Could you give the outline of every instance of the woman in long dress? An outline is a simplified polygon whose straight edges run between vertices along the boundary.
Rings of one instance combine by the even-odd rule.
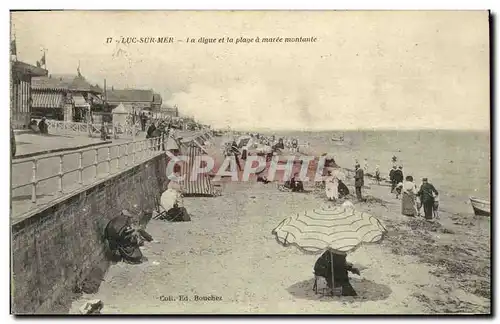
[[[412,217],[417,215],[416,202],[416,197],[417,189],[416,185],[413,181],[413,176],[407,176],[403,184],[402,193],[402,214],[408,216],[412,216]]]
[[[331,171],[328,171],[328,175],[326,179],[325,180],[325,192],[328,200],[330,201],[334,201],[339,198],[338,197],[338,181],[337,177],[333,176]]]

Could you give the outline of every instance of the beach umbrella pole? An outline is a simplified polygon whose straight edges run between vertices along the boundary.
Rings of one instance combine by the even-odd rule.
[[[332,286],[331,291],[332,297],[334,294],[334,276],[333,259],[333,253],[331,249],[329,250],[330,254],[331,270],[332,282]]]

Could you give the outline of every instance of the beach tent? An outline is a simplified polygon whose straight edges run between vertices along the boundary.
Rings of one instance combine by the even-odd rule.
[[[236,141],[238,148],[241,148],[247,145],[250,141],[252,139],[251,136],[245,135],[241,136],[236,140]]]
[[[169,136],[166,141],[166,150],[173,152],[181,150],[180,149],[180,147],[176,140],[173,137]]]
[[[187,162],[182,163],[181,170],[181,174],[184,178],[182,184],[183,192],[184,196],[216,196],[216,191],[214,187],[208,174],[197,174],[196,178],[192,178],[192,173],[193,167],[197,161],[196,157],[206,154],[199,145],[198,145],[192,141],[183,146],[183,154],[187,156],[188,160]]]

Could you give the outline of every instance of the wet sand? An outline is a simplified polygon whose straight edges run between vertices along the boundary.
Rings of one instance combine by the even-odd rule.
[[[74,301],[70,312],[74,314],[87,299],[100,298],[104,303],[103,314],[224,313],[256,313],[359,314],[490,313],[490,219],[471,216],[469,205],[443,201],[440,222],[428,223],[418,218],[410,218],[400,214],[401,202],[389,193],[389,187],[374,185],[367,179],[366,202],[354,204],[357,209],[369,212],[379,218],[390,232],[381,244],[363,246],[348,256],[348,260],[361,269],[361,277],[351,275],[351,282],[359,297],[324,297],[313,293],[313,265],[318,256],[306,255],[292,247],[286,248],[279,245],[270,233],[284,217],[327,203],[323,192],[289,193],[278,191],[276,183],[222,183],[222,197],[206,198],[185,198],[184,203],[192,218],[192,222],[174,223],[152,220],[147,229],[156,240],[146,244],[142,251],[149,260],[141,265],[116,264],[111,266],[96,294],[82,296]],[[218,301],[195,301],[195,296],[213,296]],[[353,192],[353,179],[348,179],[349,189]],[[189,296],[189,301],[181,301],[179,295]]]

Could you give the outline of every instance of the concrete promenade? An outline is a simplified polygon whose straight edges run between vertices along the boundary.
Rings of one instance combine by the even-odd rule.
[[[131,142],[131,139],[113,139],[112,144],[124,144],[123,146],[110,148],[109,153],[111,161],[108,167],[108,147],[99,145],[87,148],[90,149],[82,155],[82,167],[88,166],[82,173],[82,183],[79,183],[79,172],[75,169],[79,168],[79,153],[71,153],[72,149],[87,145],[104,143],[99,138],[90,138],[86,136],[56,135],[43,136],[36,134],[21,134],[16,136],[17,146],[17,155],[63,149],[60,154],[64,154],[63,161],[63,171],[75,170],[63,176],[63,192],[59,192],[59,178],[57,177],[39,182],[37,186],[37,204],[31,203],[32,188],[31,184],[11,191],[11,215],[13,220],[18,216],[38,206],[49,202],[84,185],[88,185],[108,175],[133,164],[135,158],[130,154],[127,160],[124,156],[118,160],[116,158],[121,152],[122,156],[125,151],[125,144]],[[14,187],[31,182],[33,173],[33,163],[29,161],[21,163],[15,162],[26,159],[14,159],[11,171],[11,186]],[[58,155],[50,158],[38,160],[36,178],[41,179],[59,173],[60,165],[60,159]],[[91,165],[96,161],[96,153],[99,164],[97,168]],[[128,152],[132,152],[132,144],[128,144]],[[42,157],[48,154],[38,154],[32,157]],[[142,157],[139,152],[136,157],[136,161]],[[136,140],[144,139],[144,136],[138,136]]]
[[[146,159],[150,152],[138,152],[135,157],[131,153],[133,149],[132,138],[126,138],[112,139],[112,144],[124,144],[119,146],[109,148],[109,154],[110,162],[108,163],[108,145],[88,147],[82,156],[82,164],[83,170],[80,184],[79,165],[79,152],[72,152],[71,148],[77,148],[82,146],[103,143],[99,138],[90,138],[84,135],[50,135],[28,134],[16,135],[17,149],[17,155],[63,149],[59,154],[55,153],[35,155],[30,158],[38,157],[36,179],[41,179],[58,174],[60,170],[60,156],[63,155],[63,172],[73,171],[64,175],[62,179],[62,193],[60,189],[59,176],[39,182],[36,188],[37,204],[31,203],[32,187],[31,182],[33,174],[33,163],[27,159],[14,159],[11,171],[11,187],[28,184],[11,191],[11,217],[13,222],[26,212],[40,206],[48,203],[68,193],[97,181]],[[185,141],[194,136],[194,132],[182,131],[176,134],[182,137]],[[135,139],[137,141],[145,139],[145,135],[142,131]],[[93,165],[96,160],[96,154],[98,163],[97,168]],[[136,144],[135,151],[139,150],[140,146]],[[49,158],[42,158],[48,155],[56,155]],[[125,157],[127,146],[129,155]]]

